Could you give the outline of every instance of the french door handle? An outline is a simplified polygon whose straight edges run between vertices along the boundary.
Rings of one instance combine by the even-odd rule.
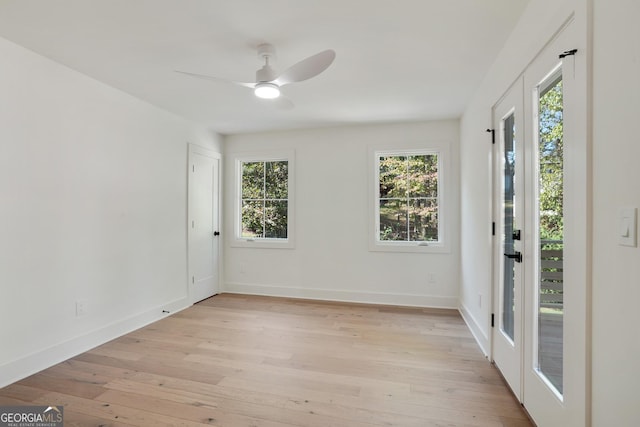
[[[220,232],[218,231],[214,231],[213,234],[215,236],[219,236],[220,234]]]
[[[505,253],[504,256],[508,257],[506,258],[514,259],[516,262],[521,263],[523,258],[522,257],[522,253],[516,250],[514,254],[509,254]]]

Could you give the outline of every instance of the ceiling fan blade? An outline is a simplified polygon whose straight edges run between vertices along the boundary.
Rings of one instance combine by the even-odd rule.
[[[187,72],[175,70],[175,72],[193,77],[211,81],[235,84],[241,86],[253,89],[255,87],[255,83],[251,83],[239,82],[221,78],[205,75]]]
[[[335,51],[329,49],[307,58],[297,63],[286,70],[271,82],[281,86],[296,82],[300,82],[316,76],[326,70],[332,63],[336,56]]]

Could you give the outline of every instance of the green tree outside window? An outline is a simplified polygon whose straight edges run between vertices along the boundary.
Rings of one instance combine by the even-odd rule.
[[[288,161],[268,161],[264,162],[242,162],[241,195],[242,227],[241,238],[248,238],[286,239],[288,227]]]
[[[438,241],[438,154],[425,154],[423,155],[387,155],[379,157],[379,168],[378,172],[379,184],[378,196],[379,204],[379,241]]]

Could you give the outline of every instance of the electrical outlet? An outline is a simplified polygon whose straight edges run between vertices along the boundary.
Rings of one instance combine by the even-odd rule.
[[[85,315],[87,306],[86,300],[79,300],[77,301],[76,302],[76,317],[80,317]]]

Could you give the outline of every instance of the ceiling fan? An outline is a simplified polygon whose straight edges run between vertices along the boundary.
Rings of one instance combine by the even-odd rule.
[[[275,99],[281,96],[280,88],[288,84],[304,81],[314,77],[318,75],[324,71],[331,65],[335,58],[335,51],[328,49],[307,58],[293,65],[278,75],[271,65],[271,60],[275,55],[275,48],[270,44],[260,44],[257,48],[258,57],[264,60],[264,65],[260,69],[256,71],[256,83],[233,81],[216,77],[205,75],[181,71],[176,72],[198,78],[214,81],[226,82],[253,89],[255,96],[264,99]],[[283,106],[287,107],[291,107],[294,105],[287,100]]]

